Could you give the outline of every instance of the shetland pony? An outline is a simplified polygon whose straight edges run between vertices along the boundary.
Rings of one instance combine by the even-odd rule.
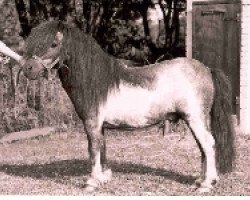
[[[219,173],[224,173],[232,171],[234,158],[234,128],[231,122],[231,87],[228,79],[220,69],[210,69],[195,59],[179,58],[141,67],[129,67],[123,62],[105,53],[92,37],[75,28],[57,21],[43,23],[34,29],[26,41],[26,49],[24,57],[26,62],[23,66],[24,74],[31,79],[52,67],[40,61],[46,58],[52,62],[59,60],[55,68],[57,68],[62,85],[72,102],[77,113],[83,122],[88,141],[88,149],[92,166],[91,175],[85,185],[85,191],[92,191],[111,179],[111,171],[107,164],[105,139],[103,134],[106,123],[115,127],[130,127],[137,128],[146,126],[166,120],[171,120],[180,118],[184,120],[192,132],[201,151],[202,159],[202,170],[201,177],[197,182],[200,191],[205,192],[210,190],[215,182],[219,180]]]

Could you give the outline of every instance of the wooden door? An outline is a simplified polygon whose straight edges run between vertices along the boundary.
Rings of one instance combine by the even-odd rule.
[[[234,107],[234,113],[238,114],[239,110],[240,79],[240,18],[240,1],[232,0],[216,0],[218,1],[195,2],[193,5],[193,24],[192,22],[193,30],[193,50],[193,58],[194,58],[202,62],[209,67],[214,68],[221,68],[226,74],[229,78],[231,82],[233,90],[233,95],[232,99]]]

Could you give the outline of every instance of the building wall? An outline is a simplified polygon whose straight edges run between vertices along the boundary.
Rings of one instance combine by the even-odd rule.
[[[187,27],[186,44],[186,55],[188,58],[192,58],[192,6],[193,2],[198,1],[209,1],[207,0],[187,0]],[[209,0],[212,1],[217,1],[215,0]]]
[[[240,54],[240,100],[239,98],[240,106],[240,115],[238,124],[241,131],[246,134],[250,134],[250,0],[241,0],[241,19],[240,17],[241,23],[241,36],[240,41],[241,39]],[[186,53],[187,57],[192,58],[192,6],[193,2],[198,1],[210,1],[208,0],[187,0],[187,24],[186,49]],[[210,0],[211,2],[214,1],[219,1],[217,0]]]
[[[250,134],[250,1],[248,0],[242,0],[241,17],[241,40],[240,61],[240,128],[243,133],[245,133]]]
[[[213,2],[224,1],[222,0],[187,0],[187,27],[186,44],[186,55],[188,58],[192,58],[192,6],[193,2],[203,2],[201,1],[208,2]],[[235,0],[227,0],[230,1],[237,1]],[[244,0],[247,1],[245,2],[250,1],[250,0]]]

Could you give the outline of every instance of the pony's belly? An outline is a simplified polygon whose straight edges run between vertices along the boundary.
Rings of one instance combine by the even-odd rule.
[[[164,119],[164,118],[171,106],[166,104],[171,102],[164,99],[166,98],[161,98],[158,94],[164,94],[156,90],[151,90],[140,88],[135,87],[121,86],[119,92],[113,94],[108,97],[107,103],[104,108],[104,121],[108,123],[116,126],[139,127],[147,126],[158,122]]]
[[[110,108],[106,114],[105,119],[106,122],[113,125],[120,126],[137,127],[146,126],[156,121],[150,112],[150,109],[148,105],[147,106],[148,102],[141,103],[135,102],[126,103],[126,105],[121,102],[118,105],[118,101],[117,104]]]
[[[162,120],[155,118],[147,118],[147,116],[143,116],[126,115],[122,115],[112,118],[106,118],[105,121],[107,123],[114,126],[121,127],[143,127],[158,123],[158,122]]]

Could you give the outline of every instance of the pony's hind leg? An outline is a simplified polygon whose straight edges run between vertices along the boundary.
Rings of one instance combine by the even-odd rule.
[[[200,182],[199,187],[199,191],[202,192],[209,192],[213,187],[213,186],[219,179],[216,167],[215,150],[215,141],[208,127],[207,128],[207,123],[205,119],[205,117],[200,117],[200,115],[196,117],[194,115],[190,115],[186,120],[199,146],[202,153],[202,179]]]
[[[206,166],[207,168],[206,162],[206,158],[205,154],[201,145],[197,140],[196,138],[197,144],[201,152],[201,168],[202,170],[200,178],[195,181],[196,185],[199,186],[200,186],[203,180],[205,180]],[[206,120],[206,127],[209,132],[211,132],[211,124],[210,115],[207,115]],[[193,134],[195,138],[195,134],[193,132]],[[192,132],[192,129],[191,130]]]
[[[95,121],[93,120],[89,120],[84,122],[86,133],[87,133],[88,143],[88,148],[91,164],[91,177],[89,178],[84,186],[85,191],[90,192],[94,191],[95,189],[99,187],[103,184],[111,180],[112,174],[111,170],[110,169],[106,169],[106,144],[102,128],[97,126]]]

